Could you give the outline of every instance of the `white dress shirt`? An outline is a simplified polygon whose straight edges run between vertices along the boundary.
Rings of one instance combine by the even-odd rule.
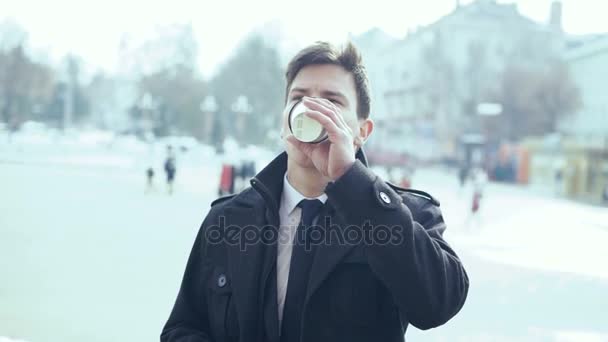
[[[294,238],[301,218],[301,208],[297,207],[300,201],[304,199],[317,199],[325,203],[328,195],[324,194],[315,198],[307,198],[296,190],[288,181],[286,173],[284,179],[279,211],[280,224],[279,231],[279,237],[277,247],[277,296],[278,304],[279,324],[282,320],[283,310],[286,296]]]

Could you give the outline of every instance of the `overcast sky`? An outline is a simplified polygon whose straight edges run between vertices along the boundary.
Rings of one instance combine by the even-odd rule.
[[[29,31],[30,46],[47,51],[55,59],[70,51],[82,56],[90,63],[111,70],[115,67],[119,40],[124,32],[141,37],[152,31],[155,26],[177,22],[192,22],[200,47],[200,65],[205,75],[209,75],[215,66],[223,60],[243,35],[265,22],[277,19],[283,21],[289,36],[301,43],[306,43],[318,40],[343,41],[350,32],[357,34],[376,26],[397,37],[403,37],[409,28],[430,23],[454,8],[456,0],[352,0],[348,1],[314,0],[294,2],[282,0],[200,0],[196,1],[182,0],[159,1],[149,0],[100,0],[96,1],[78,0],[0,0],[0,18],[11,17]],[[564,27],[567,32],[578,34],[600,32],[608,32],[608,0],[562,0],[564,7]],[[547,22],[552,0],[502,0],[517,3],[521,13],[539,22]],[[461,0],[464,5],[471,0]]]

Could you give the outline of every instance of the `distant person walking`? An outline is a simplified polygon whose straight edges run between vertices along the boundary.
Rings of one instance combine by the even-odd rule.
[[[167,190],[169,194],[173,194],[173,186],[175,178],[176,170],[176,160],[174,152],[172,146],[168,144],[167,149],[167,157],[164,163],[164,169],[166,174],[167,184]]]
[[[469,172],[468,169],[468,167],[464,164],[460,166],[458,174],[459,182],[461,188],[463,188],[465,186],[467,177],[468,177]]]
[[[154,177],[155,173],[153,168],[152,167],[148,167],[146,171],[147,184],[146,189],[146,194],[154,189]]]
[[[473,184],[473,204],[472,209],[473,213],[479,211],[480,201],[483,196],[484,189],[486,184],[488,180],[488,177],[485,171],[481,168],[476,168],[473,172],[472,178]]]
[[[225,196],[234,193],[235,173],[235,167],[230,164],[223,164],[222,167],[220,177],[220,182],[218,192],[218,196]]]
[[[468,220],[469,226],[473,220],[479,227],[481,219],[479,212],[484,192],[485,186],[488,180],[488,177],[486,173],[483,169],[478,167],[478,168],[473,169],[471,175],[472,179],[473,191],[471,207],[471,213]]]

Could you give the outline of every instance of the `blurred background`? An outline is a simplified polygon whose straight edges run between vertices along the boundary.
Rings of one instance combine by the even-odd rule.
[[[372,86],[372,115],[377,127],[366,148],[375,172],[400,186],[423,189],[439,199],[448,227],[446,238],[462,258],[472,280],[468,301],[461,313],[442,328],[421,333],[412,327],[407,336],[413,341],[608,341],[608,100],[606,89],[608,77],[608,3],[604,0],[454,0],[343,2],[310,1],[291,5],[278,1],[199,3],[184,0],[159,4],[146,1],[0,1],[0,342],[156,341],[174,301],[193,239],[213,199],[248,187],[248,180],[281,150],[279,130],[284,100],[286,63],[299,49],[315,41],[354,42],[362,52]]]

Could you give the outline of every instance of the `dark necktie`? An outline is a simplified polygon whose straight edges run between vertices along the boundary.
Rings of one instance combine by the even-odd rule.
[[[281,342],[299,342],[300,336],[300,325],[309,276],[314,254],[310,248],[307,250],[305,242],[308,238],[314,218],[317,216],[323,204],[320,200],[305,200],[301,201],[298,205],[302,210],[300,223],[297,229],[296,235],[293,242],[293,248],[291,257],[287,291],[283,310],[283,314],[281,330]]]

